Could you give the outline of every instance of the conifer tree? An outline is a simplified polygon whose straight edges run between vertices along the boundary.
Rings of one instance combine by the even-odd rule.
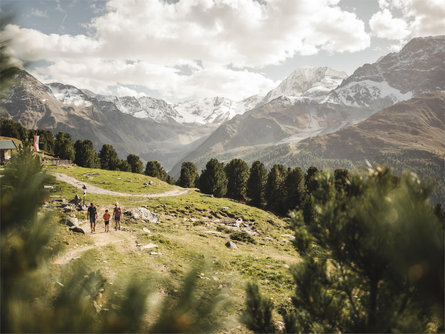
[[[166,178],[165,182],[166,182],[171,185],[175,185],[176,183],[175,179],[171,176],[167,174],[166,173]]]
[[[311,194],[317,189],[318,185],[317,178],[319,171],[316,167],[312,166],[308,168],[305,179],[306,188],[308,193]]]
[[[266,297],[262,296],[256,283],[248,283],[246,290],[246,303],[245,301],[246,308],[242,314],[241,319],[242,323],[249,329],[256,333],[274,333],[276,330],[276,326],[275,326],[272,318],[272,314],[274,307],[272,300]]]
[[[92,140],[77,140],[74,145],[75,151],[75,156],[74,163],[81,167],[94,168],[100,168],[100,161],[98,156],[91,141]]]
[[[196,165],[192,162],[183,162],[181,166],[181,169],[180,176],[177,183],[180,186],[186,188],[191,188],[196,187],[198,177],[199,177]]]
[[[282,164],[277,164],[272,167],[269,173],[266,185],[266,195],[267,205],[270,210],[277,213],[284,214],[287,208],[287,191],[285,181],[286,183],[287,171]]]
[[[217,159],[213,158],[207,162],[206,167],[202,172],[199,181],[199,188],[201,192],[208,194],[212,194],[217,197],[223,197],[227,192],[227,178],[224,169],[224,164],[219,162]]]
[[[350,174],[348,170],[346,169],[336,169],[334,172],[335,186],[338,192],[339,191],[342,189],[345,191],[346,191],[348,187],[348,183],[350,183]]]
[[[36,134],[40,136],[39,137],[40,148],[44,151],[48,153],[53,154],[54,152],[55,143],[55,139],[52,132],[50,131],[40,129],[36,131]]]
[[[146,165],[145,174],[152,177],[155,177],[163,181],[167,181],[168,176],[166,172],[162,166],[158,161],[148,161]]]
[[[116,169],[120,171],[131,172],[131,167],[127,160],[119,159],[118,165]]]
[[[287,210],[298,210],[302,207],[305,196],[306,195],[305,176],[303,172],[300,167],[297,167],[289,171],[286,179],[287,199]]]
[[[2,118],[0,121],[0,132],[1,136],[16,138],[22,141],[22,142],[26,142],[29,136],[28,132],[30,132],[20,124],[10,119]]]
[[[136,173],[143,173],[143,166],[142,162],[138,156],[134,154],[129,154],[127,157],[127,161],[129,164],[131,168],[131,172]]]
[[[443,227],[427,199],[432,190],[410,173],[405,173],[402,179],[394,176],[389,168],[378,168],[367,175],[350,174],[347,192],[335,185],[336,178],[329,172],[318,173],[316,190],[310,196],[316,209],[310,221],[304,220],[301,212],[293,213],[293,221],[296,229],[295,246],[302,256],[302,261],[291,268],[295,283],[294,309],[287,312],[284,316],[286,330],[294,332],[409,332],[444,331],[444,250]]]
[[[265,202],[265,188],[267,180],[267,171],[263,164],[259,161],[255,161],[252,165],[250,169],[250,173],[249,178],[247,182],[247,195],[251,200],[250,204],[259,207],[263,207]]]
[[[101,149],[99,153],[99,157],[100,161],[101,169],[112,170],[117,170],[119,165],[120,160],[113,146],[109,144],[104,144]]]
[[[58,132],[56,136],[54,151],[54,154],[60,158],[60,159],[64,159],[73,161],[75,157],[75,151],[73,142],[70,134],[63,132]]]
[[[244,201],[246,199],[247,187],[247,181],[249,177],[249,169],[247,164],[241,159],[232,159],[225,167],[225,171],[227,178],[227,192],[226,196],[233,199],[240,200]]]

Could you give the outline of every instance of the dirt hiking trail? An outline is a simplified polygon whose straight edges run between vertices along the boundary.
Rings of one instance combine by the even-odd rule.
[[[72,248],[67,252],[54,259],[52,263],[62,265],[68,263],[72,260],[79,258],[87,251],[94,248],[106,246],[111,244],[115,244],[118,249],[121,252],[127,249],[136,249],[136,237],[129,232],[125,231],[114,231],[114,227],[110,226],[110,232],[105,233],[103,229],[103,224],[96,224],[96,232],[92,233],[88,232],[90,229],[86,222],[82,227],[85,231],[85,233],[88,233],[91,237],[94,243],[93,245],[80,246],[76,248]]]
[[[161,193],[151,194],[132,194],[107,190],[76,179],[65,174],[59,173],[52,173],[56,178],[58,180],[69,184],[79,189],[83,190],[82,186],[83,187],[85,184],[87,192],[97,194],[117,196],[130,196],[137,197],[152,198],[173,196],[177,196],[182,195],[188,193],[187,189],[182,190],[178,189],[173,190]]]

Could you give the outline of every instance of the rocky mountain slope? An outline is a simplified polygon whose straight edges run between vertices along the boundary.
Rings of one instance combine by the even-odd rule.
[[[346,159],[357,161],[366,159],[373,160],[377,157],[389,153],[397,153],[409,150],[414,151],[424,151],[432,153],[445,159],[445,91],[437,91],[432,93],[401,102],[377,112],[366,120],[333,133],[304,140],[295,145],[296,152],[310,153],[327,158]]]
[[[298,98],[303,99],[305,98],[317,101],[322,101],[328,95],[330,91],[338,87],[343,80],[347,78],[347,73],[336,71],[327,67],[320,67],[306,66],[304,67],[298,68],[293,72],[274,89],[268,92],[261,103],[264,104],[278,97]]]
[[[126,96],[122,97],[96,94],[88,90],[82,90],[70,85],[66,85],[59,83],[50,83],[48,86],[56,98],[64,104],[74,104],[78,106],[90,104],[90,99],[94,99],[101,103],[104,107],[111,104],[123,113],[142,119],[150,119],[160,123],[165,123],[173,121],[183,124],[185,123],[214,124],[218,125],[225,121],[230,119],[251,109],[260,102],[261,98],[256,96],[251,97],[239,102],[222,97],[205,98],[174,104],[170,104],[163,100],[145,96],[140,97]]]
[[[370,107],[377,110],[398,102],[445,87],[445,36],[435,36],[433,37],[417,38],[413,39],[402,48],[400,52],[389,54],[373,64],[366,64],[359,68],[349,77],[342,82],[340,86],[332,91],[326,101],[351,106],[361,106]]]
[[[418,38],[412,40],[398,53],[391,53],[373,64],[367,64],[358,69],[349,77],[343,80],[339,86],[321,98],[303,98],[315,87],[324,87],[328,76],[340,79],[341,75],[327,68],[298,70],[291,75],[276,89],[270,92],[263,101],[272,100],[223,124],[205,141],[194,151],[187,155],[184,159],[194,161],[202,164],[209,155],[218,155],[227,160],[240,155],[240,152],[256,151],[266,149],[269,144],[272,151],[275,145],[286,143],[296,143],[304,139],[334,132],[364,120],[380,109],[387,107],[397,102],[406,100],[414,96],[440,89],[445,90],[445,36]],[[306,80],[298,87],[293,84],[295,77],[303,77],[309,71],[311,80]],[[283,96],[273,99],[273,96],[286,93],[294,93],[294,97]],[[263,146],[250,149],[254,145]],[[178,163],[173,171],[178,171]],[[322,88],[314,91],[323,92]],[[316,83],[314,78],[321,80]]]
[[[178,157],[193,148],[215,128],[211,125],[198,127],[188,124],[181,124],[166,116],[164,122],[158,122],[150,118],[137,118],[123,112],[118,108],[119,104],[136,104],[135,100],[129,99],[108,100],[89,92],[85,92],[72,86],[58,84],[44,85],[25,71],[21,71],[17,76],[16,81],[7,98],[0,107],[2,117],[9,117],[19,122],[26,127],[48,129],[54,132],[63,131],[70,133],[74,139],[91,139],[98,151],[104,143],[112,144],[122,159],[130,153],[136,153],[146,160],[160,160],[167,169],[177,161]]]

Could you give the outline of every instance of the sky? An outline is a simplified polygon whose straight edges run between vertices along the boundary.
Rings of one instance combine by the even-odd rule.
[[[98,93],[125,96],[150,96],[176,102],[207,97],[222,96],[238,101],[256,94],[263,95],[275,87],[296,68],[304,66],[326,66],[351,74],[361,65],[377,61],[382,56],[398,50],[412,38],[445,34],[445,0],[439,0],[37,0],[1,0],[1,14],[14,13],[15,19],[3,29],[2,38],[11,39],[8,51],[15,61],[28,64],[27,70],[43,83],[60,82]]]

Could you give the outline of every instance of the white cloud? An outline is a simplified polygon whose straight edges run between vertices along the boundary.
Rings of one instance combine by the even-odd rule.
[[[374,14],[369,22],[372,33],[378,37],[395,40],[404,39],[421,36],[440,35],[445,34],[445,2],[442,0],[379,0],[380,11]]]
[[[132,89],[125,86],[120,86],[118,87],[117,88],[117,95],[120,96],[128,96],[141,97],[145,95],[145,94],[138,92]]]
[[[259,71],[265,65],[278,64],[297,54],[311,55],[323,50],[331,52],[354,52],[370,47],[370,38],[366,32],[364,23],[355,14],[341,9],[338,0],[270,0],[266,1],[248,0],[182,0],[176,3],[169,3],[162,0],[136,0],[130,1],[110,0],[107,4],[105,13],[91,21],[88,35],[71,35],[45,34],[33,29],[27,29],[12,25],[6,26],[6,32],[13,40],[10,51],[13,56],[26,60],[46,60],[53,63],[45,75],[59,81],[66,79],[87,85],[82,87],[97,85],[93,91],[104,90],[113,83],[138,84],[160,92],[165,97],[175,96],[181,98],[191,95],[209,96],[220,95],[241,98],[272,87],[275,83],[260,74],[242,70],[245,66]],[[191,68],[191,75],[181,75],[175,67],[186,64]]]
[[[383,10],[376,13],[372,16],[369,22],[370,27],[372,31],[376,36],[380,38],[384,38],[392,40],[398,40],[403,39],[410,35],[411,32],[408,30],[408,26],[406,21],[402,19],[393,17],[391,12],[387,9],[383,9]]]
[[[67,61],[58,61],[49,66],[37,68],[32,72],[37,78],[45,82],[57,80],[64,83],[73,85],[80,88],[85,88],[100,94],[109,94],[112,87],[116,87],[119,95],[136,96],[141,93],[130,89],[124,85],[133,85],[146,87],[150,90],[160,92],[160,97],[172,102],[194,98],[224,96],[236,100],[240,100],[249,96],[260,93],[264,94],[271,89],[277,86],[278,82],[269,79],[261,74],[245,70],[233,70],[223,66],[210,66],[210,68],[195,68],[190,75],[183,75],[177,68],[159,65],[155,65],[145,62],[129,62],[117,60],[104,60],[91,58],[80,61],[73,60]]]

